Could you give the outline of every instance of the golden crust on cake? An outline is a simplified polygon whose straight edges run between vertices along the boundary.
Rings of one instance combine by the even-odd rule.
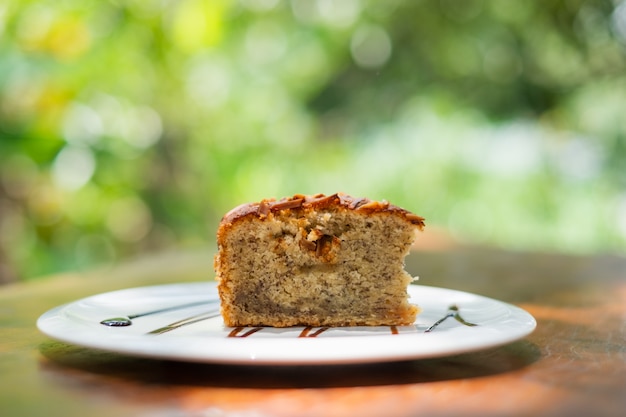
[[[224,216],[217,230],[218,251],[214,263],[221,302],[221,313],[227,326],[264,326],[283,327],[299,325],[310,326],[404,325],[413,323],[419,310],[416,306],[409,304],[406,287],[414,279],[404,271],[404,260],[418,232],[424,228],[424,218],[384,201],[380,202],[339,193],[331,195],[296,195],[278,200],[268,199],[235,207]]]

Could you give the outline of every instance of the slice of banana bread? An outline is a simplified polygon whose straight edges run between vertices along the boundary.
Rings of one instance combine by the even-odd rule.
[[[408,303],[407,286],[413,279],[404,269],[404,258],[408,253],[418,231],[424,228],[424,219],[385,201],[380,202],[341,194],[325,195],[320,194],[312,196],[297,195],[279,200],[269,199],[236,207],[224,216],[217,231],[218,252],[214,261],[223,318],[227,326],[348,326],[405,325],[413,323],[419,308]]]

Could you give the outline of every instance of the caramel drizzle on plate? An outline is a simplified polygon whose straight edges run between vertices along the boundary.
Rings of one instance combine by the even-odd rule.
[[[466,326],[473,327],[478,325],[467,321],[463,318],[461,316],[459,311],[459,307],[454,304],[449,306],[446,315],[437,321],[427,329],[426,328],[425,333],[428,333],[434,330],[438,326],[446,320],[451,317],[452,317],[460,323]]]
[[[148,334],[159,335],[177,329],[181,327],[207,320],[208,319],[219,316],[218,312],[211,311],[196,315],[174,322],[162,327],[149,332]],[[478,325],[467,321],[460,315],[459,307],[453,304],[449,306],[445,315],[425,330],[424,333],[429,333],[449,318],[453,318],[460,323],[471,328]],[[229,333],[227,337],[231,338],[236,337],[244,338],[249,336],[264,329],[264,327],[254,327],[250,328],[241,326],[232,329]],[[313,338],[318,336],[330,329],[330,327],[321,327],[312,333],[310,332],[316,327],[312,326],[308,326],[303,328],[297,337],[300,338]],[[396,325],[390,325],[389,328],[391,335],[397,335],[401,333]],[[244,329],[248,329],[244,333]]]
[[[309,335],[310,331],[314,328],[311,326],[306,326],[299,335],[298,338],[309,337],[316,337],[330,328],[327,327],[323,327],[319,329],[313,333]]]
[[[228,335],[228,337],[238,337],[242,338],[247,337],[263,329],[262,327],[258,327],[252,328],[240,335],[239,333],[244,330],[245,327],[235,327]]]

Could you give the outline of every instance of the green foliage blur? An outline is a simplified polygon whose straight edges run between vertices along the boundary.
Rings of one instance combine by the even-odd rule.
[[[436,1],[316,0],[20,0],[0,2],[0,281],[27,280],[45,274],[102,265],[147,252],[213,245],[215,229],[223,213],[239,203],[300,193],[337,192],[388,200],[426,217],[428,227],[441,228],[462,241],[517,249],[568,252],[623,252],[626,247],[626,2],[615,0],[440,0]]]

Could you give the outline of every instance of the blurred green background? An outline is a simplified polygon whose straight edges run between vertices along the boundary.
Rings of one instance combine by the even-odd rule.
[[[582,253],[622,253],[626,248],[626,3],[618,0],[441,0],[437,1],[313,0],[66,0],[22,1],[0,1],[0,282],[32,279],[45,274],[109,264],[145,253],[211,245],[220,216],[234,205],[271,196],[338,191],[387,200],[426,217],[428,227],[444,230],[459,241],[514,249]]]

